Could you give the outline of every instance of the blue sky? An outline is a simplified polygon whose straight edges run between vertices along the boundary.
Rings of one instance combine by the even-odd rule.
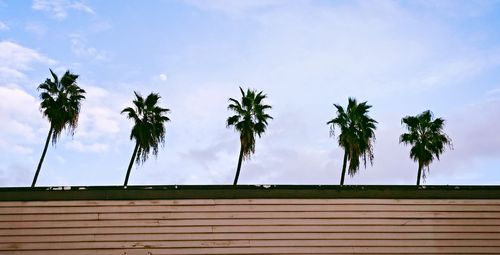
[[[239,96],[238,85],[265,91],[272,106],[273,119],[266,134],[257,141],[256,153],[250,161],[243,162],[240,184],[335,184],[339,183],[343,152],[329,135],[327,123],[335,114],[333,103],[345,105],[349,96],[373,105],[370,115],[379,122],[376,134],[374,165],[362,170],[353,178],[347,177],[346,184],[415,184],[417,165],[408,156],[409,148],[398,143],[398,137],[404,130],[400,123],[402,117],[417,114],[428,109],[446,120],[446,131],[453,140],[454,149],[447,151],[431,167],[426,184],[500,184],[500,35],[500,1],[299,1],[270,0],[101,1],[60,0],[0,1],[0,186],[28,186],[31,182],[49,127],[39,111],[37,86],[49,76],[49,67],[61,74],[68,69],[80,75],[78,84],[88,92],[82,107],[79,126],[74,137],[64,135],[55,146],[49,148],[38,182],[39,186],[58,185],[121,185],[135,144],[128,139],[132,123],[120,114],[121,109],[131,104],[134,89],[144,95],[156,91],[162,96],[161,105],[171,109],[165,146],[160,150],[159,156],[132,170],[129,184],[230,184],[234,176],[239,146],[238,134],[225,127],[227,98]]]

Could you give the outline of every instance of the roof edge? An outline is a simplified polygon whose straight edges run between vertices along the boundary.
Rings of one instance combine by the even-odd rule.
[[[44,201],[67,200],[135,200],[158,199],[263,199],[311,199],[340,198],[377,199],[500,199],[500,186],[469,186],[445,185],[418,186],[410,185],[347,185],[343,186],[333,185],[205,185],[183,185],[153,186],[146,186],[93,186],[63,187],[37,187],[33,188],[21,187],[12,187],[0,188],[0,201]]]

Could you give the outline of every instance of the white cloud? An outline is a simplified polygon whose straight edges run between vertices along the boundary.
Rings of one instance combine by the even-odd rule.
[[[46,124],[42,117],[42,116],[38,109],[39,105],[35,97],[18,88],[0,87],[0,121],[3,125],[0,125],[0,131],[3,135],[0,139],[2,142],[1,150],[10,150],[17,147],[20,152],[27,153],[32,152],[25,146],[35,144],[35,140],[41,135],[40,131],[44,128]],[[49,129],[42,131],[45,132]]]
[[[30,66],[34,63],[42,63],[51,65],[55,63],[55,61],[43,55],[37,51],[20,45],[13,42],[7,41],[0,41],[0,81],[7,82],[14,82],[24,78],[24,71],[30,70]]]
[[[3,87],[0,86],[0,114],[4,115],[8,115],[12,117],[18,116],[22,116],[28,120],[38,115],[39,115],[37,99],[23,90],[19,88],[15,88]]]
[[[110,30],[113,26],[111,22],[107,20],[96,20],[90,25],[89,29],[94,32],[102,32]]]
[[[12,68],[11,68],[4,66],[0,66],[0,81],[15,80],[19,80],[24,77],[24,74],[21,72]]]
[[[109,146],[108,144],[95,142],[95,143],[86,144],[80,141],[78,141],[72,140],[72,141],[65,143],[65,147],[69,149],[75,150],[81,152],[87,152],[100,153],[108,151]]]
[[[420,94],[440,89],[452,87],[475,78],[487,69],[498,66],[498,50],[490,48],[475,48],[463,40],[450,40],[457,37],[440,19],[426,19],[417,14],[412,13],[396,2],[382,1],[343,2],[334,4],[312,4],[300,1],[244,15],[247,23],[257,24],[255,30],[250,31],[247,40],[247,35],[240,37],[251,43],[238,41],[223,42],[222,46],[205,44],[201,47],[190,47],[181,55],[196,56],[191,59],[185,59],[198,67],[196,71],[205,70],[211,76],[219,74],[212,82],[217,82],[238,79],[254,84],[277,96],[281,102],[292,102],[288,98],[303,97],[321,99],[326,99],[326,95],[332,95],[332,100],[354,95],[368,99],[410,92]],[[316,105],[320,100],[312,102],[301,100],[307,107]],[[217,5],[210,1],[205,1],[203,5]],[[213,52],[225,52],[221,55],[211,54]],[[217,68],[226,70],[218,73]],[[182,73],[176,73],[176,77],[180,77]],[[206,66],[217,66],[210,69]]]
[[[46,34],[47,32],[47,28],[42,24],[34,22],[28,22],[25,27],[26,30],[38,36],[42,36]]]
[[[115,134],[119,132],[119,124],[118,119],[119,115],[119,111],[114,110],[109,108],[95,105],[85,106],[86,113],[82,114],[82,119],[81,123],[83,130],[82,136],[88,136],[95,137],[100,135],[104,135]]]
[[[86,39],[80,35],[76,34],[72,34],[70,35],[72,47],[71,48],[73,53],[78,57],[91,58],[95,60],[101,60],[99,61],[106,60],[107,56],[106,52],[95,49],[97,48],[87,46]]]
[[[486,96],[489,101],[493,101],[500,100],[500,86],[499,86],[496,88],[492,89],[488,91],[487,90]]]
[[[273,83],[290,85],[301,83],[310,85],[302,88],[334,94],[342,87],[343,92],[347,94],[363,92],[370,96],[384,96],[390,93],[400,93],[409,89],[420,92],[432,90],[438,87],[449,86],[478,75],[482,69],[498,64],[489,56],[498,54],[489,50],[476,50],[465,47],[461,41],[447,40],[453,33],[441,26],[438,20],[427,21],[411,14],[396,4],[366,1],[361,3],[347,6],[317,8],[310,6],[300,9],[296,8],[280,9],[255,15],[262,24],[262,33],[252,43],[255,47],[254,52],[261,55],[249,60],[249,66],[260,66],[252,76],[263,78],[261,84],[273,77]],[[266,64],[256,63],[267,57]],[[325,88],[325,83],[336,84]],[[314,77],[307,76],[314,73]]]
[[[162,103],[173,110],[170,113],[172,121],[171,125],[180,127],[195,126],[204,127],[204,133],[196,129],[188,129],[182,128],[182,134],[187,136],[186,138],[197,139],[206,142],[208,138],[205,134],[205,132],[211,133],[215,133],[224,128],[225,118],[228,113],[226,111],[228,98],[232,96],[239,96],[239,90],[234,85],[208,83],[195,89],[185,88],[179,88],[179,91],[161,94],[168,95],[175,94],[177,97],[164,97]],[[218,125],[222,122],[222,126]]]
[[[159,79],[162,81],[166,81],[167,79],[167,75],[163,73],[162,72],[159,76]]]
[[[80,11],[91,14],[94,14],[94,11],[87,5],[81,1],[57,0],[34,0],[33,3],[32,8],[36,10],[45,11],[50,13],[54,18],[58,20],[62,20],[66,18],[68,14],[68,10],[75,10]]]
[[[185,0],[184,2],[191,5],[204,10],[209,10],[220,11],[225,13],[229,15],[240,15],[246,12],[266,8],[279,6],[290,2],[285,0],[240,0],[236,1],[230,0]]]
[[[491,9],[492,7],[497,1],[493,0],[470,0],[464,1],[448,0],[432,1],[422,0],[418,0],[410,3],[427,9],[428,12],[435,12],[441,16],[446,16],[454,18],[461,18],[476,17]]]
[[[0,21],[0,31],[6,31],[10,30],[10,27],[5,24],[4,22]]]
[[[454,147],[453,154],[457,162],[476,157],[498,157],[500,154],[500,132],[497,131],[500,124],[500,99],[495,100],[484,101],[458,109],[448,118],[446,123],[450,131],[450,135],[453,141]]]
[[[17,163],[9,165],[4,165],[0,166],[0,186],[7,187],[15,187],[26,186],[30,184],[32,177],[33,179],[31,166],[27,166],[25,162]]]
[[[450,57],[440,60],[436,60],[426,72],[422,74],[423,79],[419,82],[423,88],[429,89],[470,80],[470,79],[478,76],[486,70],[493,68],[500,64],[500,48],[482,51],[474,51],[470,50],[461,52],[461,55],[454,57]]]
[[[14,152],[23,155],[28,155],[33,154],[34,151],[33,148],[27,146],[15,145],[10,148],[14,151]]]
[[[15,83],[27,81],[25,72],[31,70],[33,65],[37,63],[50,64],[54,64],[55,61],[43,55],[37,51],[9,41],[2,41],[0,44],[0,124],[0,132],[6,135],[0,137],[0,151],[7,153],[31,154],[33,151],[32,146],[42,140],[37,138],[44,136],[48,130],[47,124],[39,110],[39,102],[34,96],[27,92]]]
[[[121,107],[123,103],[125,96],[117,93],[111,93],[105,89],[99,87],[82,84],[81,87],[86,90],[86,99],[82,104],[82,108],[80,116],[78,132],[75,136],[75,139],[85,141],[99,141],[105,138],[112,138],[107,142],[111,142],[113,136],[120,132],[120,127],[122,119],[120,115]]]

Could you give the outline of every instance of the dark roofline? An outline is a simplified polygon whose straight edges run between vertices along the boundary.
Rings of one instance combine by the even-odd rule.
[[[423,186],[419,187],[412,185],[381,185],[345,186],[341,187],[337,185],[239,185],[235,186],[229,185],[171,185],[169,186],[129,186],[125,189],[121,186],[58,187],[14,188],[0,188],[0,201],[38,201],[61,200],[134,200],[157,199],[245,199],[268,198],[304,198],[308,199],[321,198],[367,198],[390,199],[500,199],[500,186]]]

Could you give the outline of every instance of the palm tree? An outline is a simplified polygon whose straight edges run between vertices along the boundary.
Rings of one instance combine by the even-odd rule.
[[[413,145],[410,151],[410,158],[418,162],[417,186],[420,185],[420,180],[422,176],[425,182],[426,175],[426,170],[429,171],[429,167],[435,156],[439,161],[439,157],[444,151],[446,146],[452,149],[451,139],[443,132],[444,124],[444,120],[441,118],[437,118],[433,120],[433,114],[428,110],[416,116],[407,116],[402,119],[402,124],[404,124],[409,132],[407,133],[403,133],[400,137],[400,143]]]
[[[166,108],[162,108],[157,105],[160,95],[156,93],[151,93],[144,99],[141,95],[134,91],[136,98],[133,102],[135,108],[129,107],[124,108],[121,113],[127,113],[127,118],[132,119],[135,123],[131,131],[130,139],[136,139],[136,144],[129,164],[124,183],[125,188],[127,186],[130,173],[134,160],[138,164],[143,163],[148,159],[150,151],[156,157],[158,153],[158,148],[160,144],[164,145],[165,137],[165,123],[171,120],[164,115],[171,110]]]
[[[56,74],[51,70],[49,69],[53,80],[47,78],[46,81],[38,86],[38,90],[42,91],[40,97],[42,101],[40,105],[42,113],[50,122],[50,126],[43,151],[32,183],[31,187],[35,186],[41,167],[46,154],[49,142],[52,138],[52,144],[55,145],[63,130],[67,129],[72,136],[73,136],[77,127],[80,110],[81,102],[85,97],[85,91],[76,84],[78,75],[71,73],[68,69],[64,74],[60,80]]]
[[[360,163],[360,159],[363,160],[365,168],[368,159],[372,165],[374,160],[373,149],[373,143],[375,140],[374,130],[376,129],[376,121],[367,115],[371,106],[364,102],[358,104],[355,98],[349,98],[346,111],[342,106],[335,104],[334,105],[337,110],[337,116],[328,122],[327,125],[331,125],[330,130],[330,135],[334,137],[335,127],[338,126],[340,130],[340,134],[338,137],[338,143],[344,150],[343,164],[340,185],[343,185],[345,176],[347,161],[349,161],[349,165],[348,172],[351,177],[357,173]]]
[[[267,96],[261,91],[257,93],[255,90],[247,89],[246,94],[240,86],[240,89],[242,96],[241,102],[233,98],[229,98],[230,103],[227,108],[237,113],[227,119],[227,127],[234,126],[235,130],[240,133],[240,150],[236,174],[233,185],[237,184],[240,172],[242,160],[250,158],[255,151],[255,135],[261,136],[265,131],[268,124],[268,120],[273,118],[264,111],[267,109],[272,109],[271,105],[266,105],[262,102]]]

